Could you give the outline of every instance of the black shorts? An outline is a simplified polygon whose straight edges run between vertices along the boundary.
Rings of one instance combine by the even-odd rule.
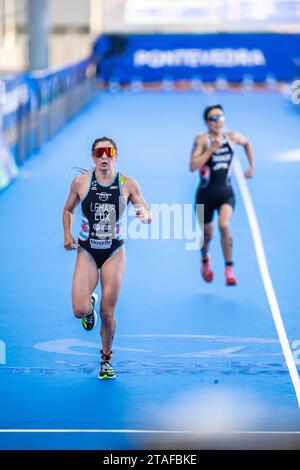
[[[195,204],[204,204],[204,224],[212,222],[214,215],[214,211],[216,210],[219,212],[220,207],[224,204],[229,204],[234,210],[236,201],[234,192],[231,186],[223,189],[218,190],[207,187],[203,188],[199,186],[197,190]]]
[[[89,253],[90,256],[92,257],[96,264],[98,269],[101,269],[104,263],[120,248],[124,245],[124,240],[112,240],[112,243],[110,248],[100,249],[94,249],[90,247],[88,241],[83,241],[79,239],[78,238],[78,242],[79,246]]]

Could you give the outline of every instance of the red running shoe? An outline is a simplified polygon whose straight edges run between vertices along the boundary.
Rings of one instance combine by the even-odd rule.
[[[228,286],[233,285],[237,285],[238,283],[232,271],[232,268],[233,267],[229,266],[225,268],[225,273],[226,285]]]
[[[214,276],[211,268],[210,261],[210,256],[208,255],[206,260],[204,262],[202,258],[201,265],[201,274],[204,281],[209,283],[212,282]]]

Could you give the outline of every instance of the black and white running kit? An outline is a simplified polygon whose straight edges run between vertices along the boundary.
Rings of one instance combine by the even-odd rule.
[[[235,197],[231,182],[232,165],[233,151],[226,134],[223,134],[221,147],[213,153],[209,160],[201,167],[200,174],[201,178],[196,195],[196,204],[204,204],[204,223],[210,223],[213,219],[215,209],[219,211],[219,209],[224,204],[229,204],[234,210],[235,204]],[[208,144],[211,145],[211,137],[208,135]]]
[[[123,182],[118,171],[111,183],[107,186],[103,185],[98,181],[94,170],[91,175],[89,190],[81,202],[82,214],[82,222],[78,240],[79,245],[87,251],[91,255],[99,270],[108,258],[124,244],[121,221],[120,221],[126,206],[126,202],[122,194],[122,186]]]

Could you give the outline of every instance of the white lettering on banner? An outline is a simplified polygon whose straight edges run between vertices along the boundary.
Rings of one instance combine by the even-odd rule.
[[[209,50],[197,49],[185,49],[163,50],[154,49],[152,50],[139,50],[134,53],[134,64],[136,67],[147,66],[151,68],[172,67],[186,67],[195,68],[200,66],[231,67],[243,66],[245,67],[262,66],[266,65],[266,59],[263,53],[260,49],[255,49],[251,50],[244,48],[235,49],[227,48],[222,49],[218,48]]]
[[[17,89],[15,89],[9,92],[6,92],[4,99],[3,114],[7,115],[14,112],[18,109],[19,103],[19,98]]]
[[[25,83],[8,92],[5,92],[1,99],[3,107],[3,114],[6,115],[10,114],[18,110],[19,104],[23,105],[27,103],[30,97],[28,87]]]

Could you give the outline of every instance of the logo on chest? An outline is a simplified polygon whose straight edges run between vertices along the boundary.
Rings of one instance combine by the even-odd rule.
[[[98,182],[94,181],[93,180],[91,190],[95,190],[94,191],[98,189],[97,187],[97,183]]]
[[[112,194],[111,193],[101,192],[100,193],[96,193],[96,194],[101,202],[106,202]]]

